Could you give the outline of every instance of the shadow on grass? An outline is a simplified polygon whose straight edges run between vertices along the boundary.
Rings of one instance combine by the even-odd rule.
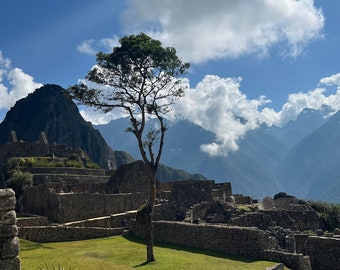
[[[155,242],[154,245],[156,247],[167,248],[176,250],[183,251],[200,254],[214,257],[232,260],[239,261],[245,263],[252,263],[257,261],[257,260],[237,255],[226,254],[222,252],[207,250],[207,249],[191,247],[187,246],[168,243],[160,242]],[[145,240],[142,238],[136,236],[130,235],[129,235],[122,236],[129,241],[134,242],[140,244],[146,244]],[[145,262],[138,265],[134,266],[134,268],[145,266],[149,264],[151,262]]]
[[[45,249],[55,249],[51,247],[48,247],[40,243],[36,242],[29,241],[22,239],[20,239],[20,249],[23,251],[28,251],[42,248]]]
[[[152,262],[146,262],[148,261],[144,262],[140,264],[133,266],[133,268],[137,268],[145,266],[149,264],[150,263]]]

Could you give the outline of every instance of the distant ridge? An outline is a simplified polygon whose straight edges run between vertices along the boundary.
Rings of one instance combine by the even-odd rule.
[[[295,120],[282,127],[263,125],[256,129],[248,132],[244,137],[239,140],[239,151],[230,152],[227,157],[212,157],[201,151],[200,145],[210,143],[215,140],[215,134],[187,120],[181,120],[175,123],[168,123],[169,129],[167,133],[162,159],[162,163],[175,168],[180,168],[190,173],[197,172],[217,182],[231,182],[235,193],[254,196],[254,198],[261,199],[267,196],[271,197],[278,192],[285,192],[300,198],[340,203],[340,112],[336,113],[330,107],[324,106],[318,110],[307,108],[303,110]],[[128,119],[117,119],[105,125],[96,125],[110,146],[129,152],[134,156],[139,155],[134,150],[134,143],[130,134],[122,133],[128,124]]]

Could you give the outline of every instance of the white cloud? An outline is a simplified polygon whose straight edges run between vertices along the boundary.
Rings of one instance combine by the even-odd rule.
[[[18,68],[11,68],[11,62],[8,58],[4,58],[0,50],[0,109],[8,109],[15,104],[16,101],[26,96],[33,91],[38,88],[42,86],[42,84],[34,82],[33,77],[27,74],[22,70]]]
[[[102,38],[98,41],[97,41],[93,39],[82,41],[77,47],[78,52],[89,55],[96,55],[99,51],[110,52],[111,52],[113,47],[119,45],[119,37],[115,36],[111,38]]]
[[[332,75],[333,76],[323,78],[320,80],[320,84],[329,85],[335,85],[340,86],[340,73],[339,73]]]
[[[77,46],[78,53],[79,52],[83,54],[94,55],[96,54],[96,53],[95,49],[92,47],[94,42],[94,40],[92,39],[90,40],[86,40],[82,42],[81,43],[81,44]]]
[[[269,107],[270,100],[263,96],[256,99],[248,99],[247,96],[240,91],[241,78],[221,78],[217,76],[208,75],[193,89],[187,90],[186,94],[178,103],[174,105],[170,116],[174,119],[177,117],[187,119],[203,128],[212,132],[216,135],[215,141],[201,146],[201,150],[212,156],[225,156],[232,151],[237,151],[239,141],[248,131],[256,129],[261,124],[283,126],[291,120],[295,120],[304,108],[319,109],[325,104],[335,111],[340,110],[340,93],[339,74],[320,79],[320,84],[328,86],[337,85],[337,91],[333,94],[327,94],[327,88],[318,87],[310,91],[297,93],[289,95],[287,101],[279,112]],[[86,120],[90,121],[94,124],[106,124],[111,120],[126,116],[118,110],[105,115],[88,110],[82,110],[81,113]]]
[[[186,95],[174,108],[174,113],[199,125],[207,130],[212,131],[216,136],[216,140],[206,145],[201,145],[201,150],[213,156],[222,155],[226,155],[231,151],[236,151],[238,148],[238,141],[249,131],[257,128],[260,124],[265,123],[270,126],[272,125],[283,126],[291,120],[296,120],[297,116],[306,108],[316,109],[317,110],[326,105],[335,111],[340,110],[340,86],[339,81],[340,73],[326,78],[321,79],[320,82],[327,83],[327,85],[338,85],[337,91],[333,94],[326,95],[327,89],[319,87],[305,93],[302,92],[289,95],[287,102],[283,105],[282,110],[278,112],[271,108],[266,106],[270,101],[263,96],[250,100],[239,90],[241,81],[241,78],[221,78],[217,76],[208,75],[198,84],[196,88],[188,91]]]
[[[127,117],[128,116],[121,111],[117,109],[110,112],[104,114],[104,113],[97,111],[94,110],[90,108],[85,107],[79,110],[79,111],[81,115],[85,120],[90,122],[95,125],[107,124],[108,123],[113,120],[125,117]]]
[[[198,63],[221,58],[234,58],[242,55],[256,53],[265,56],[274,45],[278,45],[281,49],[280,53],[294,57],[300,54],[305,45],[315,39],[320,37],[324,22],[324,18],[321,10],[316,9],[312,0],[303,0],[299,1],[293,0],[241,0],[235,1],[229,0],[214,0],[210,1],[200,0],[166,0],[162,1],[156,0],[147,0],[143,1],[131,0],[123,15],[122,21],[127,33],[143,31],[160,40],[166,45],[175,47],[182,58],[192,63]]]
[[[189,90],[186,94],[174,108],[175,113],[186,119],[187,119],[216,134],[216,141],[210,144],[201,146],[201,149],[213,156],[220,155],[225,155],[230,151],[234,151],[238,149],[237,141],[249,131],[257,127],[259,123],[263,122],[265,117],[262,117],[259,108],[270,101],[262,96],[257,99],[252,100],[248,100],[246,96],[239,90],[241,78],[221,78],[217,76],[208,75],[193,89]]]

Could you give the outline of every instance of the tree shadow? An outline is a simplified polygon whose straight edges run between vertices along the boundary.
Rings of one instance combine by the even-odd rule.
[[[239,261],[245,263],[253,263],[257,261],[256,259],[245,257],[246,256],[227,254],[222,252],[209,250],[201,248],[197,248],[188,246],[181,245],[162,242],[155,242],[154,245],[156,247],[167,248],[181,251],[185,251],[198,254],[220,258]],[[128,241],[134,242],[140,244],[146,244],[145,240],[142,238],[129,234],[124,236]],[[133,268],[142,267],[147,265],[152,262],[144,262],[140,264],[135,266]]]
[[[133,266],[133,268],[137,268],[145,266],[149,264],[150,263],[152,262],[148,262],[146,261],[142,263],[137,265]]]

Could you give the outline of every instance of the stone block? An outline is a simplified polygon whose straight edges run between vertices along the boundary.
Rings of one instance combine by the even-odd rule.
[[[17,270],[21,269],[20,266],[20,261],[19,257],[16,257],[16,258],[1,260],[0,261],[0,269],[7,270]]]
[[[11,238],[9,237],[17,236],[18,234],[18,229],[16,225],[7,226],[1,225],[0,226],[0,234],[1,238]]]
[[[12,196],[8,197],[0,197],[0,211],[11,210],[15,209],[16,204],[16,200],[15,196]]]
[[[12,225],[16,224],[16,212],[14,210],[10,210],[12,211],[8,211],[3,213],[0,212],[0,225]]]
[[[15,192],[11,189],[7,188],[8,189],[0,189],[0,198],[5,198],[15,196]]]
[[[19,238],[17,237],[12,238],[4,239],[2,243],[2,249],[1,258],[4,259],[16,258],[19,254]]]

